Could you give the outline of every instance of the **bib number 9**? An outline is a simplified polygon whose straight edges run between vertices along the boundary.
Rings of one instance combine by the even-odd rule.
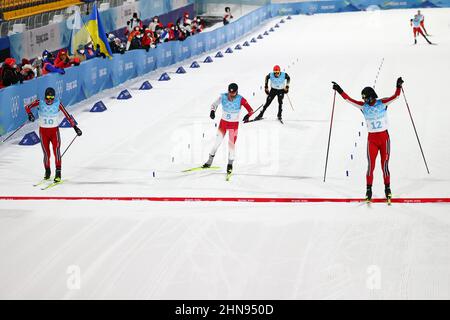
[[[380,129],[382,128],[381,123],[381,121],[372,121],[371,123],[372,129]]]

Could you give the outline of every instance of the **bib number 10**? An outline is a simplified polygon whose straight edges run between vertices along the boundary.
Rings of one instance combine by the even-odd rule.
[[[54,124],[54,120],[52,119],[45,119],[44,117],[43,121],[44,119],[44,124],[47,125],[52,125]]]
[[[372,129],[380,129],[382,128],[381,123],[381,121],[374,121],[370,122],[370,123],[372,127]]]

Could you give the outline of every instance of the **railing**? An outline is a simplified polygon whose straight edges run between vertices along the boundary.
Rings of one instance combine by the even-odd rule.
[[[55,15],[62,15],[64,19],[67,19],[71,13],[67,13],[67,8],[59,8],[61,9],[47,11],[45,12],[28,16],[1,22],[0,25],[0,36],[2,37],[7,36],[9,32],[13,30],[13,24],[24,24],[27,31],[41,27],[49,24],[53,19]],[[121,5],[127,0],[97,0],[97,4],[106,3],[110,3],[110,7],[116,7]],[[80,9],[81,14],[86,14],[92,10],[93,3],[81,3],[77,5]],[[42,0],[38,2],[49,3],[53,1],[52,0]],[[0,4],[7,2],[11,0],[0,0]],[[2,11],[1,6],[0,11]]]
[[[69,7],[69,6],[74,5],[81,4],[80,0],[22,0],[17,3],[16,1],[12,4],[5,5],[3,11],[3,20],[11,20],[26,17],[37,14]]]

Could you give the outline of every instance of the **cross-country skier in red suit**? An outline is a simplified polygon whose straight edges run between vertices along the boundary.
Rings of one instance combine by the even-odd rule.
[[[366,195],[366,200],[370,201],[372,197],[372,193],[373,173],[378,152],[380,153],[385,187],[385,194],[387,199],[391,199],[390,178],[390,174],[388,166],[390,155],[390,140],[388,132],[387,106],[399,97],[403,81],[400,76],[397,80],[395,93],[391,97],[379,99],[375,91],[372,87],[367,87],[363,89],[361,94],[363,101],[356,100],[350,97],[337,83],[333,82],[333,89],[337,91],[345,100],[359,109],[363,114],[366,121],[368,132],[367,154],[368,162],[368,168],[366,176],[366,182],[367,186]]]
[[[424,24],[424,16],[422,15],[420,10],[418,10],[417,15],[420,19],[420,25],[425,32],[426,36],[430,36],[429,35],[426,30]]]
[[[227,173],[231,174],[235,151],[235,145],[237,138],[239,122],[239,114],[242,106],[249,112],[244,116],[243,121],[247,122],[253,113],[253,110],[245,98],[244,98],[238,94],[238,85],[235,83],[231,83],[228,87],[228,93],[224,93],[212,104],[210,114],[211,119],[215,119],[215,112],[221,103],[223,111],[222,114],[222,118],[220,122],[217,134],[216,142],[209,155],[209,159],[203,166],[203,168],[209,168],[213,161],[215,154],[228,130],[229,135],[229,156],[227,168]]]
[[[64,115],[68,120],[78,136],[82,136],[82,132],[75,124],[75,122],[66,110],[63,104],[55,96],[55,90],[52,88],[46,88],[44,101],[35,100],[30,104],[25,106],[28,117],[31,122],[35,122],[35,117],[31,111],[33,107],[38,107],[39,123],[39,131],[42,149],[44,154],[45,180],[50,179],[51,172],[50,165],[50,142],[52,145],[55,158],[56,171],[54,181],[59,183],[61,180],[61,159],[60,148],[61,142],[59,130],[59,111],[62,111]]]
[[[428,44],[432,44],[423,32],[421,27],[422,19],[417,13],[412,20],[411,18],[410,20],[410,24],[413,28],[414,42],[414,44],[417,44],[417,40],[416,38],[417,34],[419,34],[423,36],[428,43]]]

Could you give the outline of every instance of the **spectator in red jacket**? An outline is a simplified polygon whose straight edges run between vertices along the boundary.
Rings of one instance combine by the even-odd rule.
[[[55,67],[54,64],[55,59],[53,54],[47,50],[44,50],[43,54],[42,55],[42,75],[44,75],[50,73],[58,73],[63,75],[65,73],[64,69]]]
[[[56,58],[54,62],[54,66],[58,68],[63,69],[71,67],[72,65],[76,65],[76,66],[80,64],[80,59],[78,58],[71,58],[68,54],[67,50],[65,49],[60,49],[58,53]]]
[[[150,48],[155,48],[155,39],[154,34],[151,30],[150,27],[147,26],[144,31],[144,34],[142,38],[141,44],[143,49],[144,49],[148,52]]]
[[[176,34],[175,25],[171,22],[167,24],[166,30],[168,33],[168,38],[167,36],[168,41],[173,41],[177,39],[176,36]]]
[[[5,87],[16,84],[19,82],[21,83],[23,82],[23,78],[20,72],[20,70],[17,66],[16,61],[14,58],[7,58],[4,62],[1,74],[2,82],[3,87]]]

